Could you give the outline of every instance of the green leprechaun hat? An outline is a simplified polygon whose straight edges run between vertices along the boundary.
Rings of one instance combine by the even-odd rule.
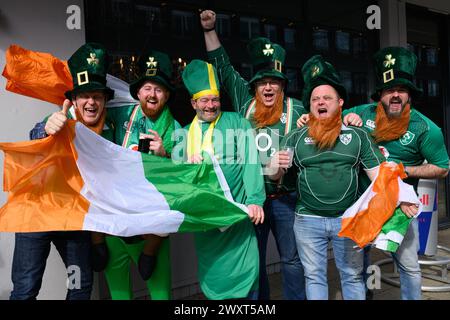
[[[170,97],[172,98],[175,92],[175,87],[171,83],[173,72],[173,68],[171,60],[167,54],[155,50],[151,50],[140,56],[138,65],[140,77],[134,81],[130,85],[130,94],[134,99],[138,100],[137,93],[140,88],[145,81],[153,81],[167,88],[171,93]]]
[[[302,72],[305,85],[303,92],[302,101],[305,108],[309,111],[310,105],[310,97],[312,92],[317,86],[324,85],[330,85],[335,88],[339,95],[345,102],[347,99],[347,92],[341,81],[339,76],[334,67],[329,62],[325,61],[321,55],[315,55],[305,62],[302,68]]]
[[[402,47],[386,47],[375,53],[374,57],[376,80],[376,87],[375,91],[370,97],[375,101],[379,101],[381,92],[386,89],[401,85],[408,87],[412,96],[417,96],[422,94],[422,90],[417,87],[413,82],[413,76],[414,78],[417,62],[417,56],[412,52]]]
[[[218,78],[217,73],[213,65],[202,60],[194,59],[186,66],[182,74],[183,83],[184,83],[189,93],[194,100],[206,95],[212,94],[213,95],[220,96],[220,86]]]
[[[108,55],[104,46],[97,43],[86,43],[77,50],[68,60],[68,65],[73,81],[73,89],[64,93],[69,100],[74,95],[81,92],[101,90],[105,92],[108,100],[113,99],[115,91],[106,86],[106,77],[108,66]]]
[[[250,82],[251,85],[256,81],[264,77],[273,77],[280,78],[286,81],[288,80],[287,76],[283,72],[285,57],[285,50],[280,45],[273,43],[268,39],[263,37],[259,37],[251,40],[247,45],[247,49],[249,53],[251,62],[253,66],[254,75]]]

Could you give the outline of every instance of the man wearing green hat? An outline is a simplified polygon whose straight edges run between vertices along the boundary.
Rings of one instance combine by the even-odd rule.
[[[184,159],[192,163],[198,163],[211,160],[207,153],[216,158],[231,192],[232,198],[238,203],[245,204],[248,208],[250,220],[245,220],[235,224],[224,230],[220,229],[195,233],[195,242],[198,261],[198,272],[201,289],[208,299],[239,299],[246,298],[257,299],[259,267],[258,245],[252,222],[256,224],[262,223],[264,219],[263,205],[265,198],[264,185],[261,166],[254,142],[254,133],[249,122],[238,114],[233,112],[221,112],[219,83],[216,71],[212,64],[199,60],[193,60],[188,64],[183,72],[182,79],[191,97],[191,103],[197,115],[189,126],[184,129],[183,140],[179,142],[173,152],[172,159],[177,160]]]
[[[248,48],[255,74],[249,82],[243,79],[233,67],[214,29],[216,20],[214,11],[206,10],[200,14],[209,60],[218,71],[220,81],[231,98],[233,108],[250,121],[257,131],[255,140],[264,169],[264,174],[267,175],[267,165],[271,156],[279,149],[279,141],[295,127],[295,122],[301,114],[306,113],[300,101],[285,96],[285,90],[287,83],[287,78],[283,71],[285,55],[285,49],[265,38],[258,38],[249,42]],[[300,300],[305,298],[303,269],[297,252],[293,230],[295,201],[296,201],[294,172],[295,168],[290,168],[291,173],[279,181],[264,180],[267,197],[264,207],[266,215],[265,223],[256,227],[260,258],[260,299],[266,300],[270,298],[270,291],[266,268],[266,256],[267,240],[271,229],[274,236],[280,256],[284,298],[291,300]]]
[[[351,239],[339,237],[338,234],[341,228],[341,219],[343,212],[357,200],[357,177],[361,166],[370,179],[374,179],[379,166],[384,159],[367,132],[360,128],[344,126],[341,117],[341,113],[347,94],[334,67],[318,54],[309,59],[301,69],[306,84],[303,93],[303,104],[310,112],[307,126],[292,131],[281,141],[281,146],[293,147],[293,164],[300,170],[297,177],[297,192],[302,195],[296,202],[294,231],[298,250],[305,274],[307,298],[311,300],[328,299],[327,266],[327,252],[329,241],[332,244],[336,265],[340,275],[343,298],[347,300],[365,300],[365,288],[363,278],[363,252],[355,248],[356,244]],[[270,177],[278,180],[286,172],[291,160],[289,155],[285,150],[275,154],[280,164],[277,174]]]
[[[167,105],[175,93],[175,89],[171,82],[173,70],[171,60],[167,54],[155,50],[151,50],[140,56],[138,65],[140,77],[130,84],[130,93],[133,98],[139,100],[139,104],[108,109],[108,118],[114,126],[115,143],[134,150],[151,153],[157,156],[170,157],[175,140],[172,136],[176,129],[181,129],[180,125],[173,117]],[[110,254],[109,259],[105,272],[111,294],[113,299],[132,299],[132,293],[129,274],[131,261],[137,263],[139,272],[146,283],[152,299],[169,299],[171,290],[170,244],[167,235],[148,235],[128,237],[107,236],[105,240]],[[139,146],[143,139],[148,139],[148,150],[139,150]]]
[[[91,248],[91,239],[90,232],[76,231],[67,231],[63,232],[48,232],[16,233],[12,270],[13,290],[9,299],[16,300],[35,299],[39,292],[48,255],[50,251],[51,243],[55,245],[66,267],[73,266],[79,266],[80,282],[80,288],[68,288],[66,299],[71,300],[90,299],[92,287]],[[94,131],[107,139],[111,140],[113,136],[112,128],[106,120],[106,101],[114,97],[114,91],[106,86],[107,52],[102,45],[95,43],[87,43],[79,48],[68,60],[68,64],[73,80],[73,90],[64,93],[67,98],[64,102],[62,110],[54,113],[45,121],[37,124],[30,134],[30,139],[37,139],[56,134],[61,130],[69,117],[81,122]]]
[[[432,179],[443,178],[448,174],[449,166],[449,159],[441,130],[429,119],[412,107],[412,99],[421,94],[421,90],[413,83],[417,62],[417,58],[413,52],[401,47],[387,47],[378,51],[374,56],[376,79],[376,90],[371,96],[375,103],[358,106],[347,110],[358,114],[362,119],[363,128],[372,135],[388,161],[402,162],[408,177],[405,181],[413,186],[416,191],[419,179]],[[418,224],[416,219],[412,219],[407,233],[398,250],[392,255],[400,273],[401,297],[405,300],[416,300],[421,299],[421,273],[417,253],[419,246]],[[418,210],[414,204],[401,208],[408,218],[414,217]],[[364,189],[368,187],[368,182],[363,180],[361,184]]]

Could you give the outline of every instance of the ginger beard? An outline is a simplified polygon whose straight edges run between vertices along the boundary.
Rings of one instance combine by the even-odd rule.
[[[255,97],[256,99],[256,103],[255,108],[254,119],[256,123],[259,128],[272,125],[276,123],[280,120],[283,110],[284,92],[279,92],[275,102],[273,106],[267,107],[264,103],[258,93]]]
[[[379,102],[376,109],[376,117],[375,121],[376,129],[372,134],[374,138],[376,143],[384,141],[389,141],[396,140],[403,136],[406,132],[409,125],[410,117],[410,105],[408,102],[405,106],[399,117],[390,117],[387,115],[382,103]]]
[[[314,116],[312,112],[309,113],[308,130],[309,135],[313,138],[315,143],[319,150],[333,148],[341,131],[342,123],[341,115],[342,111],[342,108],[339,108],[334,114],[327,118],[319,119]]]

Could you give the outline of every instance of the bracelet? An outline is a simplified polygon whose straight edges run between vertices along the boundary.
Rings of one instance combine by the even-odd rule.
[[[204,32],[209,32],[215,30],[215,26],[211,27],[213,28],[207,29],[203,29]]]

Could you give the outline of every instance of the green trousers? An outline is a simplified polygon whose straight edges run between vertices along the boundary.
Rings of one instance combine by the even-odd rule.
[[[131,259],[136,265],[145,243],[145,240],[132,244],[128,244],[118,237],[112,236],[106,236],[106,242],[109,252],[110,257],[107,266],[105,270],[105,274],[110,293],[113,300],[130,300],[133,298],[131,281],[130,276]],[[151,278],[145,282],[152,300],[166,300],[170,299],[171,287],[170,243],[168,238],[163,240],[158,253],[156,266]]]

